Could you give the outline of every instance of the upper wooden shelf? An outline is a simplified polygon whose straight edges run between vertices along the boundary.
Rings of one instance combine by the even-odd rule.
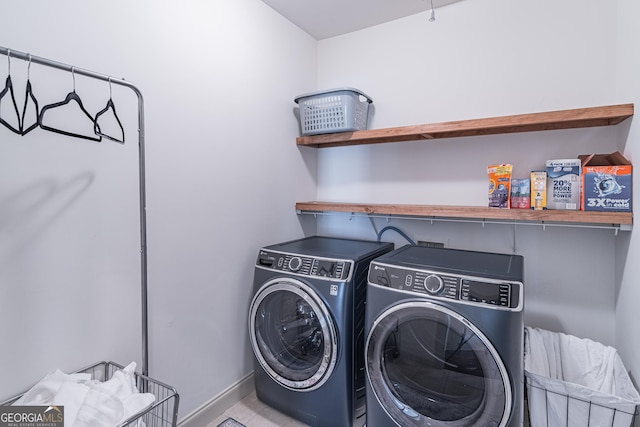
[[[421,140],[526,132],[615,125],[634,115],[634,104],[622,104],[617,105],[576,109],[468,120],[369,130],[337,133],[298,137],[296,141],[298,146],[310,146],[316,148]]]
[[[571,223],[582,224],[631,225],[633,221],[633,214],[626,212],[603,212],[556,210],[507,209],[471,206],[448,206],[426,205],[345,203],[312,201],[296,203],[296,210],[300,212],[335,212],[358,213],[371,215],[446,218],[465,218],[497,220]]]

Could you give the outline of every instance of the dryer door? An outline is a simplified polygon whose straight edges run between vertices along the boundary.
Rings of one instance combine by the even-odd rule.
[[[379,403],[396,424],[403,427],[442,426],[505,426],[511,411],[512,394],[507,372],[497,352],[481,331],[463,317],[448,308],[425,301],[402,303],[387,310],[379,316],[372,326],[366,343],[367,373],[369,384]]]
[[[337,358],[337,337],[334,323],[326,306],[312,288],[298,280],[281,278],[270,281],[264,284],[255,295],[250,308],[249,317],[250,338],[255,355],[263,369],[276,381],[290,389],[302,391],[310,391],[318,388],[329,378],[335,366]]]

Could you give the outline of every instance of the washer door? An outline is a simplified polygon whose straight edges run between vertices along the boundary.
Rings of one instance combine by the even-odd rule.
[[[250,338],[255,355],[265,371],[277,382],[290,389],[302,391],[315,390],[327,381],[335,367],[337,356],[337,337],[334,325],[327,307],[315,292],[310,287],[295,279],[275,279],[264,284],[255,295],[250,308],[249,317]]]
[[[485,336],[469,321],[450,309],[430,302],[421,301],[402,303],[387,310],[379,316],[372,326],[366,343],[367,373],[369,384],[379,403],[396,424],[403,427],[417,426],[505,426],[511,411],[512,394],[507,372],[495,349]]]

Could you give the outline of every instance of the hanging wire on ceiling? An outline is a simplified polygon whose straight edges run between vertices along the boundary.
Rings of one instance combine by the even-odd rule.
[[[435,11],[433,3],[433,0],[430,0],[431,9],[430,13],[429,22],[434,22],[436,18],[435,17]]]

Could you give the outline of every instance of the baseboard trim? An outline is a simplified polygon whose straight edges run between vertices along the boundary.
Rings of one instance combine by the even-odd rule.
[[[254,388],[254,374],[251,372],[234,384],[186,416],[178,422],[178,427],[207,427],[215,419],[224,413],[228,409],[252,392]]]

